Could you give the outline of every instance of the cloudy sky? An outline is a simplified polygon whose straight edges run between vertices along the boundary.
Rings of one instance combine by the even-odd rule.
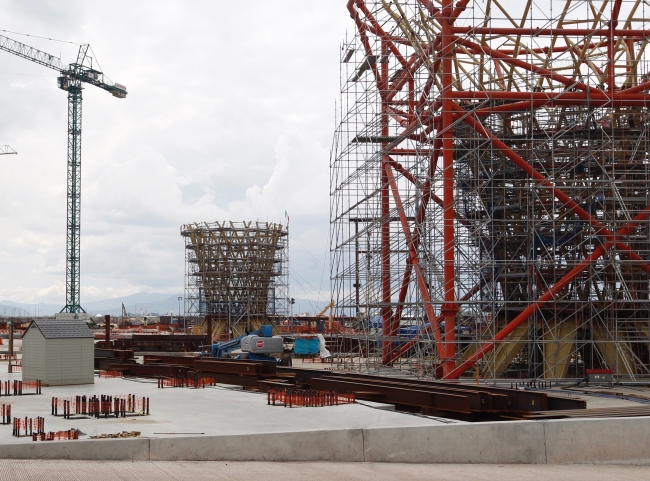
[[[343,1],[254,1],[242,3],[223,0],[96,1],[19,0],[0,2],[0,29],[89,44],[106,76],[128,87],[129,96],[122,101],[91,85],[84,92],[82,164],[82,303],[141,292],[177,293],[183,286],[183,241],[179,233],[181,224],[196,221],[235,220],[271,220],[283,223],[285,208],[291,219],[292,297],[328,298],[329,263],[326,259],[329,206],[329,158],[339,80],[339,50],[346,31],[354,28]],[[56,87],[56,72],[0,50],[0,145],[9,144],[20,155],[0,157],[0,298],[21,302],[65,302],[66,162],[67,96]],[[76,55],[77,45],[0,32],[4,35],[56,55],[68,64]]]

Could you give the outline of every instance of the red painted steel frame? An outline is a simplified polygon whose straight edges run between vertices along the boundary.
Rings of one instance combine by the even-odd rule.
[[[650,216],[650,206],[614,234],[492,133],[477,119],[499,111],[512,112],[545,106],[581,106],[644,107],[650,105],[650,98],[644,93],[650,89],[650,82],[644,80],[640,85],[624,89],[616,89],[614,63],[616,37],[625,37],[627,42],[650,35],[650,30],[617,29],[622,0],[614,0],[609,27],[596,29],[457,27],[453,24],[471,0],[461,0],[454,6],[452,0],[443,0],[441,8],[437,8],[428,0],[419,0],[441,27],[441,33],[422,53],[435,59],[427,83],[419,99],[415,98],[413,75],[425,62],[422,54],[414,54],[405,60],[395,44],[412,45],[408,39],[386,34],[362,0],[348,0],[347,7],[356,24],[367,55],[372,55],[368,32],[381,38],[381,55],[393,53],[404,69],[389,85],[388,63],[371,66],[381,98],[382,116],[382,136],[388,136],[388,118],[392,116],[404,129],[400,137],[420,139],[435,130],[433,150],[429,150],[429,179],[421,185],[397,162],[388,155],[417,155],[416,150],[393,148],[389,143],[382,143],[383,158],[381,195],[382,322],[383,336],[395,336],[398,331],[404,304],[413,273],[423,300],[428,322],[427,331],[433,331],[445,379],[455,379],[471,367],[580,274],[614,246],[640,268],[650,273],[650,265],[622,240],[633,227]],[[465,122],[539,184],[553,193],[556,199],[593,227],[603,241],[598,247],[481,347],[468,359],[457,366],[454,361],[455,351],[454,326],[460,303],[469,299],[479,290],[477,285],[457,301],[455,289],[455,245],[454,222],[459,220],[454,210],[454,159],[453,124],[459,120]],[[545,47],[532,50],[537,53],[557,52],[573,49],[606,45],[609,62],[605,70],[607,89],[601,90],[516,58],[523,49],[500,50],[477,44],[463,36],[476,34],[544,37],[562,35],[582,36],[596,43],[580,43],[572,47]],[[572,91],[558,93],[515,91],[453,91],[452,74],[454,49],[458,44],[472,54],[483,55],[571,87]],[[425,279],[418,259],[419,231],[410,229],[393,170],[405,177],[422,192],[416,215],[416,223],[422,222],[431,198],[443,207],[444,278],[444,301],[439,315],[435,315]],[[392,311],[390,237],[390,198],[391,192],[409,252],[395,311]],[[467,113],[455,101],[476,99],[509,101],[514,103],[480,109]],[[390,365],[417,341],[411,341],[396,349],[393,342],[383,341],[382,363]],[[442,200],[433,194],[431,181],[442,152]],[[395,108],[394,96],[406,87],[408,91],[407,111]],[[440,80],[440,96],[425,110],[436,75]],[[439,326],[443,320],[445,324],[444,335]],[[423,127],[423,134],[413,134],[416,130]]]
[[[442,121],[441,128],[443,143],[443,216],[444,268],[444,303],[441,312],[444,317],[445,327],[444,331],[445,349],[440,352],[444,376],[450,375],[455,366],[454,359],[455,349],[455,322],[458,309],[455,296],[455,264],[454,213],[454,171],[453,116],[453,109],[454,103],[451,97],[452,85],[452,50],[453,40],[452,27],[449,16],[452,12],[452,0],[443,0],[441,24],[442,30],[441,36],[442,40],[440,53],[442,72]]]

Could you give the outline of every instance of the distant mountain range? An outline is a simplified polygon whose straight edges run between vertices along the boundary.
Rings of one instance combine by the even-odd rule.
[[[142,313],[163,315],[172,313],[177,314],[179,307],[178,297],[185,296],[181,294],[173,295],[158,293],[140,293],[127,296],[82,303],[82,307],[91,315],[101,314],[103,315],[120,316],[122,312],[122,302],[130,315],[138,315]],[[51,316],[60,311],[63,305],[42,303],[34,304],[14,302],[9,300],[2,300],[0,304],[0,316]],[[316,314],[326,307],[328,301],[318,301],[295,298],[294,314],[299,314],[305,312]],[[181,312],[183,309],[183,301],[181,301]]]
[[[127,296],[82,303],[82,307],[90,314],[94,315],[99,314],[117,316],[121,315],[123,302],[128,313],[138,315],[142,312],[164,314],[173,313],[178,313],[178,297],[184,295],[180,294],[175,295],[156,293],[140,293]],[[21,315],[25,316],[42,315],[52,315],[61,311],[62,305],[41,303],[36,304],[22,303],[5,300],[0,302],[0,314],[5,315]],[[181,311],[183,306],[181,300]]]

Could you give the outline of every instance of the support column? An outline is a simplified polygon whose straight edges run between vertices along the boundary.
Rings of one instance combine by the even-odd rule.
[[[549,325],[545,325],[543,334],[544,338],[543,348],[544,356],[544,368],[543,377],[546,379],[562,379],[566,378],[570,365],[570,356],[575,350],[577,324],[575,316],[572,316],[559,322],[555,322]]]
[[[444,303],[441,309],[445,324],[444,345],[444,352],[440,353],[442,364],[443,376],[447,376],[455,367],[454,357],[455,353],[455,322],[458,309],[455,297],[455,249],[454,226],[454,173],[453,168],[454,156],[453,133],[453,101],[451,97],[452,83],[452,43],[453,39],[450,20],[453,4],[453,0],[443,0],[441,24],[442,41],[441,45],[442,67],[441,79],[442,87],[442,110],[443,174],[443,228],[444,250]]]
[[[14,326],[14,320],[7,322],[8,332],[8,354],[9,358],[8,363],[8,373],[13,373],[13,366],[12,361],[14,350],[13,338]]]
[[[390,245],[390,193],[389,181],[386,171],[383,167],[381,173],[381,279],[382,305],[381,309],[382,327],[382,333],[385,338],[393,335],[392,323],[393,319],[391,305],[391,268]],[[378,83],[382,100],[381,119],[381,135],[385,137],[389,136],[387,106],[385,98],[385,88],[388,75],[388,63],[382,63],[380,77]],[[383,340],[382,345],[382,364],[392,364],[392,347],[393,343],[389,340]],[[382,39],[382,56],[386,55],[387,51],[386,41]],[[382,165],[390,160],[385,154],[382,158]],[[382,142],[382,150],[386,149],[387,144]]]
[[[210,350],[213,343],[213,333],[212,320],[212,316],[211,314],[207,314],[205,318],[207,325],[206,332],[208,345],[210,346]]]
[[[111,317],[110,315],[106,315],[104,316],[105,326],[105,339],[104,346],[107,350],[111,348]]]

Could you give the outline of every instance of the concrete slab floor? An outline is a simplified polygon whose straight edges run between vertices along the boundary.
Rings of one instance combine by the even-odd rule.
[[[7,403],[12,405],[13,417],[45,417],[45,431],[56,431],[77,428],[88,435],[137,430],[142,432],[143,437],[154,437],[186,436],[192,432],[200,435],[249,434],[271,432],[306,431],[310,430],[433,425],[443,423],[461,423],[457,421],[392,412],[385,409],[386,405],[370,403],[320,408],[290,408],[267,406],[266,395],[243,390],[232,386],[222,386],[196,390],[192,389],[170,388],[158,389],[155,380],[131,380],[95,377],[95,384],[91,385],[44,387],[42,396],[0,397],[0,404]],[[65,420],[51,415],[51,396],[66,397],[84,395],[105,394],[112,395],[129,394],[150,397],[151,416],[120,419],[79,419]],[[638,406],[638,402],[599,395],[585,395],[584,391],[593,391],[632,394],[650,397],[650,390],[616,386],[612,389],[604,388],[580,388],[583,392],[552,389],[553,394],[587,399],[587,408],[603,407]],[[16,438],[11,435],[11,426],[0,426],[0,444],[31,442],[31,438]],[[0,361],[0,381],[23,378],[21,373],[7,374],[7,361]],[[323,364],[306,362],[310,367],[323,368]],[[20,349],[21,341],[17,339],[16,348]]]
[[[287,481],[313,479],[321,481],[334,480],[374,481],[408,479],[445,481],[472,480],[528,481],[569,480],[607,481],[611,480],[628,481],[650,478],[650,467],[623,465],[482,465],[359,463],[334,463],[328,462],[300,463],[232,462],[121,462],[99,461],[26,461],[0,460],[0,479],[25,481],[38,480],[58,481],[111,480],[153,480],[157,481],[238,480],[250,481],[259,479]]]
[[[31,395],[0,397],[0,404],[11,404],[13,417],[44,417],[46,432],[77,428],[88,435],[115,433],[134,430],[141,431],[143,437],[164,437],[193,434],[202,435],[250,434],[259,433],[302,431],[332,429],[434,425],[442,423],[459,423],[459,421],[442,420],[396,412],[360,404],[325,407],[311,407],[287,408],[280,406],[268,406],[266,395],[231,386],[208,387],[204,389],[172,388],[158,389],[156,380],[108,378],[95,378],[95,384],[43,387],[41,395]],[[51,415],[51,398],[93,394],[145,396],[150,398],[150,416],[100,419],[65,419]],[[11,435],[12,426],[0,426],[0,444],[26,442],[33,443],[30,437],[15,438]],[[0,381],[11,379],[21,379],[21,373],[7,374],[5,363],[0,363]]]

